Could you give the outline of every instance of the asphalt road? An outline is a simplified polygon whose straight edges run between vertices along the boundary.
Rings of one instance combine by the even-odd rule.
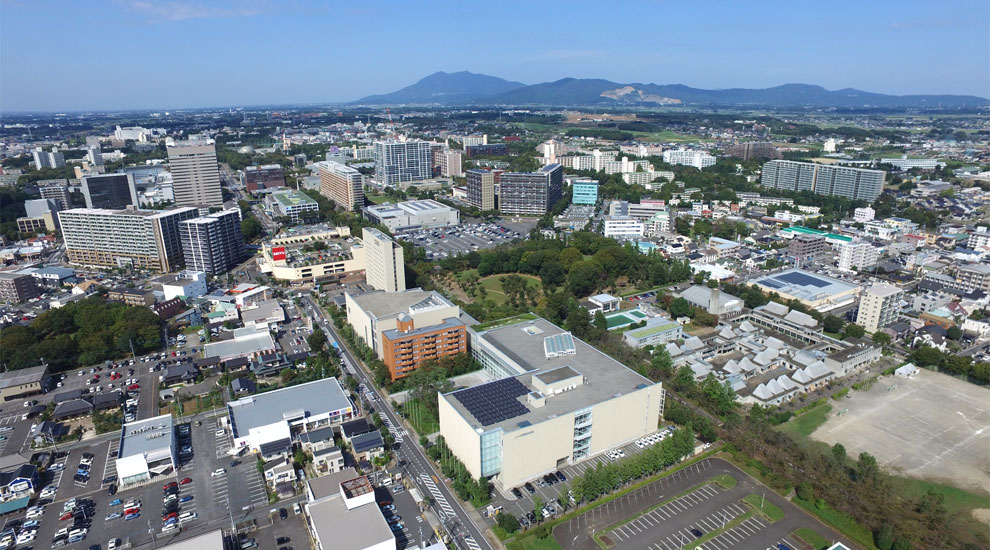
[[[483,531],[472,520],[460,504],[456,496],[445,483],[439,482],[444,477],[435,470],[417,442],[411,440],[402,427],[397,414],[391,409],[387,397],[372,383],[371,379],[347,349],[343,341],[336,332],[330,319],[310,296],[303,296],[302,301],[312,309],[311,315],[319,319],[318,324],[332,339],[340,344],[342,355],[349,364],[356,367],[357,379],[375,395],[374,405],[385,423],[393,429],[394,436],[397,432],[395,453],[397,460],[404,461],[403,472],[406,477],[413,480],[424,496],[430,495],[434,501],[434,510],[443,522],[461,550],[495,550],[485,537]]]

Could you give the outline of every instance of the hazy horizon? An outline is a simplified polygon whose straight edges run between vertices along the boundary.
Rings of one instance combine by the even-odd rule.
[[[478,5],[444,2],[428,5],[385,2],[373,6],[328,6],[318,2],[254,0],[178,1],[112,0],[77,3],[61,1],[20,2],[8,0],[0,3],[0,112],[115,111],[277,105],[338,104],[401,89],[433,73],[467,71],[533,84],[566,78],[600,78],[622,83],[682,84],[702,89],[767,88],[792,83],[819,85],[831,91],[846,88],[896,95],[945,94],[990,97],[990,3],[970,0],[945,5],[917,2],[833,3],[811,11],[786,2],[763,2],[758,10],[739,5],[699,6],[650,2],[604,10],[600,4],[583,1]]]

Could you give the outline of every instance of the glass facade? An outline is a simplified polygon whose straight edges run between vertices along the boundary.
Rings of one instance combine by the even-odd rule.
[[[587,457],[589,454],[591,440],[592,412],[591,408],[587,408],[574,413],[574,426],[572,456],[572,461],[577,461]]]
[[[500,473],[502,460],[502,446],[501,444],[503,432],[501,428],[496,429],[482,434],[481,439],[481,475],[487,477]]]

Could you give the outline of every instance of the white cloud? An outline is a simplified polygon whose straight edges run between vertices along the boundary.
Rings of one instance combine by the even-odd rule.
[[[166,1],[144,0],[123,0],[124,6],[130,11],[148,16],[151,21],[180,21],[198,19],[209,19],[247,17],[257,15],[268,11],[272,6],[265,0],[252,0],[228,2],[217,1],[210,2]]]

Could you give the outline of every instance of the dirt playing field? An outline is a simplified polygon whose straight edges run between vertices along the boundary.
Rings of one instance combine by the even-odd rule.
[[[834,403],[830,418],[810,436],[827,444],[842,443],[853,458],[864,450],[873,455],[883,464],[906,475],[933,480],[944,480],[961,487],[990,490],[990,390],[944,375],[922,369],[919,374],[910,379],[885,377],[866,392],[851,392],[852,397]],[[837,414],[844,409],[849,409],[844,415]]]

